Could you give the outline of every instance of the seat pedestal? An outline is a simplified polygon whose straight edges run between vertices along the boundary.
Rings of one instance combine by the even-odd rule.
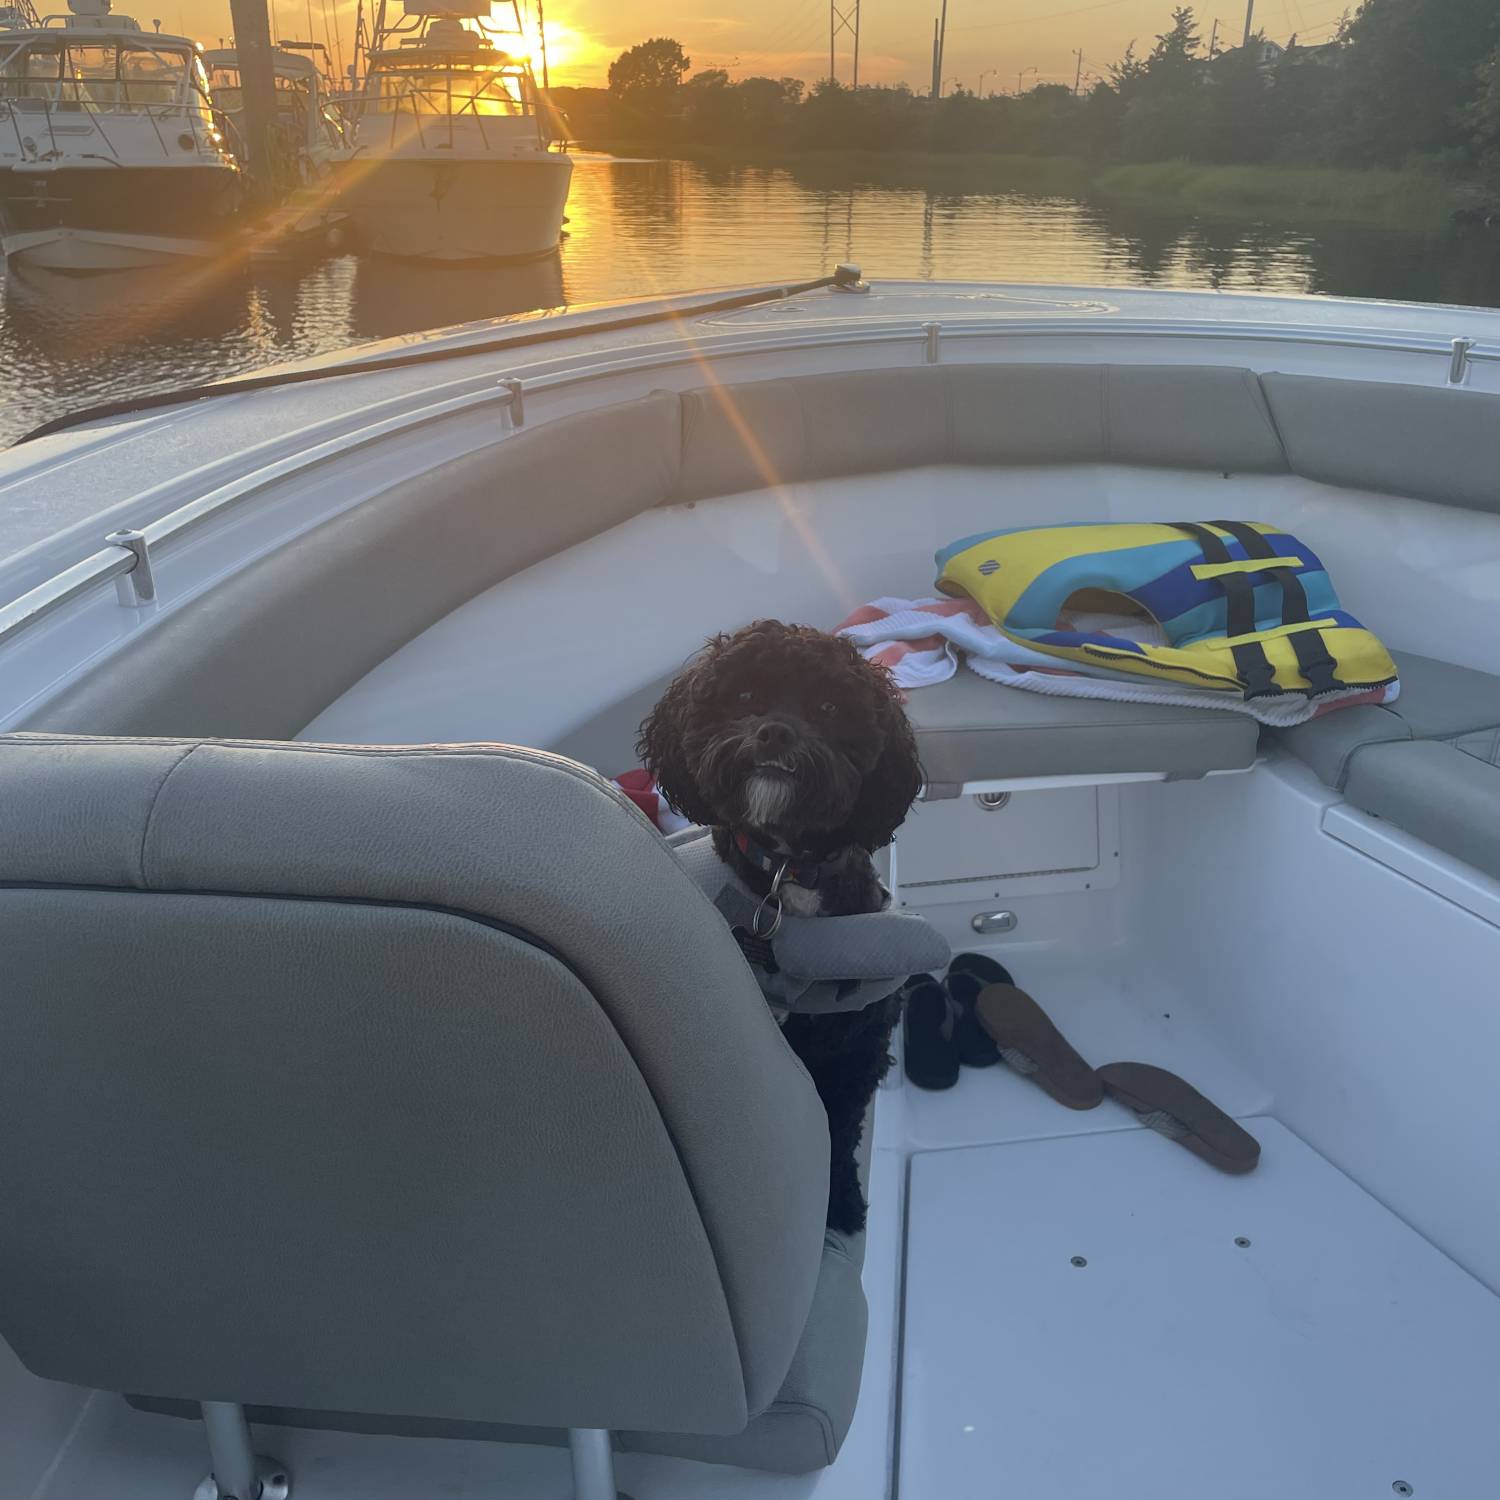
[[[607,1429],[570,1428],[569,1442],[572,1464],[575,1500],[630,1500],[616,1489],[610,1433]]]
[[[194,1500],[286,1500],[290,1492],[290,1473],[278,1460],[254,1453],[243,1407],[237,1403],[204,1401],[201,1405],[213,1470],[196,1488]]]

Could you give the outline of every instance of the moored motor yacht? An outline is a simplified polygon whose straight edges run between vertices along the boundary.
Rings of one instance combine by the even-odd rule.
[[[649,1500],[940,1500],[988,1494],[1169,1500],[1487,1495],[1500,1461],[1494,1350],[1500,1337],[1500,1196],[1486,1118],[1500,1027],[1500,646],[1490,621],[1500,577],[1500,313],[1391,303],[986,284],[866,284],[848,269],[834,276],[459,327],[59,421],[0,458],[0,1196],[0,1489],[45,1500],[78,1495],[400,1500],[446,1492]],[[1116,1102],[1071,1111],[1002,1063],[930,1092],[893,1070],[865,1130],[866,1232],[825,1234],[819,1104],[718,914],[607,777],[633,767],[639,719],[705,636],[769,615],[831,628],[868,600],[930,592],[936,551],[1005,528],[1226,517],[1274,521],[1317,549],[1347,607],[1393,651],[1402,694],[1275,730],[1237,711],[1049,698],[960,674],[907,695],[928,784],[883,862],[895,905],[1007,967],[1092,1065],[1146,1061],[1187,1078],[1260,1142],[1259,1167],[1227,1177]]]
[[[550,121],[528,59],[519,8],[510,0],[511,27],[500,27],[487,0],[446,3],[406,0],[402,15],[389,19],[382,0],[360,95],[348,104],[348,156],[339,167],[339,206],[352,212],[363,247],[374,253],[443,262],[510,260],[546,254],[559,244],[573,165],[566,153],[553,149]]]
[[[110,0],[69,0],[70,14],[41,17],[35,27],[0,31],[0,242],[7,260],[54,271],[82,273],[133,268],[215,256],[233,225],[240,201],[240,173],[215,120],[198,46],[187,38],[146,32],[129,16],[111,14]]]
[[[292,176],[302,185],[324,178],[344,148],[342,123],[328,101],[332,91],[309,46],[295,49],[283,42],[272,51],[272,62],[277,110],[276,129],[278,144]],[[209,50],[202,56],[215,106],[243,135],[242,90],[238,52],[233,48]]]

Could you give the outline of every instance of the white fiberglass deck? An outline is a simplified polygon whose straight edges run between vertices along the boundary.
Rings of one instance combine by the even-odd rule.
[[[1478,1496],[1500,1468],[1500,1435],[1492,1416],[1500,1301],[1272,1119],[1245,1120],[1264,1148],[1260,1167],[1245,1179],[1227,1177],[1150,1132],[1130,1131],[920,1154],[911,1165],[899,1494],[908,1498],[982,1494],[1163,1500],[1374,1497],[1410,1491],[1420,1496]]]

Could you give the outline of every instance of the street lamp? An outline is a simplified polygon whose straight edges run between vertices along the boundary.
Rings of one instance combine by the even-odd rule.
[[[1017,79],[1017,95],[1022,94],[1022,81],[1027,74],[1035,74],[1039,72],[1039,68],[1035,66],[1031,66],[1018,72]]]
[[[989,68],[991,69],[982,70],[979,76],[978,92],[980,97],[986,97],[984,93],[984,81],[987,76],[994,76],[1000,71],[996,68]]]

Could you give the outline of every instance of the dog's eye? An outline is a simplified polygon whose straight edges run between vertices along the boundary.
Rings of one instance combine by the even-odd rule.
[[[831,700],[826,700],[819,705],[819,713],[825,716],[832,716],[838,713],[838,704]]]

